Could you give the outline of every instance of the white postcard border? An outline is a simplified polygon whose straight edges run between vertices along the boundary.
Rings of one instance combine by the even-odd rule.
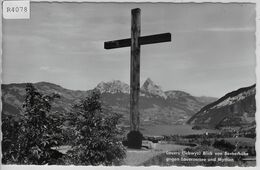
[[[149,2],[156,3],[161,2],[184,3],[255,3],[256,5],[256,51],[255,50],[256,56],[256,66],[255,70],[256,78],[256,101],[257,105],[256,116],[256,125],[257,123],[256,130],[257,138],[255,146],[257,154],[256,156],[257,166],[255,167],[210,167],[213,169],[218,169],[220,168],[224,170],[229,169],[236,169],[241,170],[245,168],[250,169],[258,169],[260,166],[260,140],[259,142],[260,130],[259,124],[260,118],[260,110],[259,112],[260,104],[260,90],[259,92],[260,86],[260,59],[259,57],[260,53],[259,48],[260,50],[260,40],[259,36],[260,20],[260,0],[125,0],[127,1],[121,0],[29,0],[32,2],[61,2],[59,3],[66,2],[119,2],[123,3],[132,2]],[[53,165],[49,166],[43,165],[45,166],[33,165],[0,165],[0,169],[5,170],[56,170],[60,169],[64,170],[68,170],[72,168],[77,170],[96,169],[100,170],[105,169],[118,169],[127,168],[128,170],[135,169],[146,169],[148,168],[153,170],[157,169],[161,169],[169,170],[173,168],[176,169],[199,169],[210,168],[208,167],[199,167],[201,166],[193,167],[176,167],[178,166],[164,167],[155,166],[147,167],[142,167],[120,166],[118,167],[114,166],[110,167],[98,166],[57,166]],[[0,43],[1,47],[0,52],[1,56],[0,63],[0,73],[2,78],[2,44],[3,46],[2,37],[2,5],[1,7],[1,16],[0,20],[1,24],[0,29],[0,36],[1,38]],[[14,1],[12,0],[1,0],[1,6],[3,1]],[[0,104],[0,111],[2,108],[2,104]],[[0,81],[2,84],[2,80],[0,77]],[[18,1],[23,1],[21,0],[15,0]],[[1,137],[2,140],[2,134]]]

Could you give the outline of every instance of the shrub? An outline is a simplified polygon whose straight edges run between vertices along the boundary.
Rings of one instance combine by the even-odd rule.
[[[233,150],[237,147],[236,146],[222,139],[222,140],[219,141],[217,140],[214,142],[213,147],[218,148],[218,149],[230,152],[235,151]]]
[[[53,151],[51,148],[59,145],[59,141],[61,137],[59,125],[61,123],[55,114],[50,114],[51,107],[51,103],[54,99],[60,97],[56,94],[48,95],[44,95],[38,92],[32,84],[26,84],[26,90],[25,101],[23,105],[23,114],[18,122],[14,122],[9,125],[6,125],[12,121],[9,117],[4,120],[3,127],[4,131],[3,136],[3,163],[22,164],[36,164],[41,165],[46,164],[52,159],[52,155]],[[16,130],[15,133],[11,131]],[[8,141],[13,140],[12,143]]]
[[[70,125],[74,135],[74,140],[71,140],[72,149],[67,152],[67,156],[65,161],[69,164],[80,165],[114,165],[119,164],[121,160],[125,157],[125,149],[123,146],[119,137],[121,133],[120,129],[117,126],[120,116],[105,109],[101,107],[100,92],[94,91],[90,96],[81,101],[72,108],[69,118]]]
[[[16,161],[16,158],[18,157],[17,153],[18,154],[16,146],[18,141],[18,133],[20,128],[20,124],[19,121],[15,120],[13,116],[3,114],[2,117],[2,131],[3,135],[2,144],[2,163],[5,164],[12,163]]]

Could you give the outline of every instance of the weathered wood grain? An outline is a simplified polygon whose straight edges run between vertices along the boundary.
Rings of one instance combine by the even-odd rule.
[[[139,44],[142,45],[152,44],[166,42],[170,42],[171,40],[171,33],[164,33],[160,34],[157,34],[153,35],[143,36],[139,37]],[[130,47],[131,45],[131,38],[126,38],[128,39],[124,39],[118,40],[108,41],[104,43],[104,48],[107,49],[113,49],[117,48]]]
[[[130,127],[132,131],[139,131],[139,126],[140,122],[139,117],[139,101],[140,81],[140,48],[139,39],[141,31],[141,25],[140,10],[141,9],[137,8],[132,10],[131,31],[131,53],[130,80]]]

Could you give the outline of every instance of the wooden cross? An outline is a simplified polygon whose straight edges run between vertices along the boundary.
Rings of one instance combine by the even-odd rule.
[[[166,33],[146,36],[140,36],[141,28],[141,23],[140,14],[141,10],[138,8],[134,9],[132,9],[131,14],[132,14],[131,25],[131,38],[118,40],[110,41],[104,43],[104,48],[106,49],[110,49],[126,47],[131,47],[131,51],[130,80],[130,128],[132,132],[140,133],[141,134],[139,131],[140,122],[139,107],[139,103],[140,81],[140,46],[142,45],[158,43],[171,41],[171,35],[170,33]],[[141,147],[142,139],[141,140],[141,144],[138,138],[133,137],[133,139],[128,139],[128,144],[129,142],[130,141],[137,142],[139,146],[133,146],[133,148],[139,148]],[[137,135],[132,135],[135,136]],[[130,144],[133,145],[135,144]]]

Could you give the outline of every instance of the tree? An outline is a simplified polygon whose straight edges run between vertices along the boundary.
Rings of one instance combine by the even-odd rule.
[[[17,154],[18,154],[16,146],[18,141],[18,134],[20,126],[20,125],[19,121],[15,120],[13,116],[4,114],[2,114],[2,138],[2,163],[5,164],[16,162]]]
[[[68,159],[72,164],[77,165],[115,165],[119,163],[121,159],[125,158],[125,150],[121,142],[120,136],[121,130],[117,126],[120,116],[102,107],[100,97],[100,93],[97,91],[93,91],[93,93],[88,97],[81,101],[73,107],[69,117],[71,129],[73,129],[74,138],[71,142],[72,149],[67,153]]]
[[[14,128],[19,128],[16,137],[16,144],[10,147],[9,153],[11,153],[10,157],[12,158],[11,163],[22,164],[36,164],[40,165],[47,164],[51,160],[53,151],[51,148],[54,146],[58,146],[61,138],[61,132],[60,128],[61,122],[57,115],[50,113],[51,109],[51,103],[55,98],[59,98],[59,95],[55,94],[49,95],[44,95],[37,91],[32,84],[26,84],[26,90],[25,101],[23,105],[23,109],[24,113],[19,121],[19,126]]]

